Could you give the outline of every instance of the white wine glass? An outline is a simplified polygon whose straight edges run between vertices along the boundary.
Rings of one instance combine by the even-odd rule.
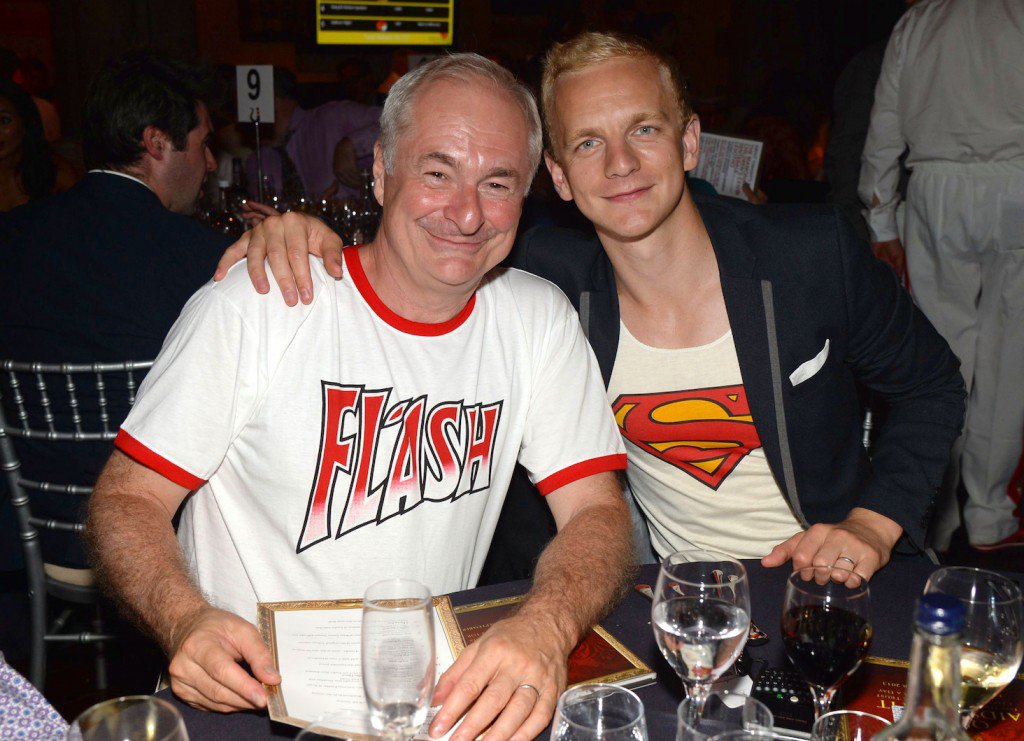
[[[959,598],[965,606],[965,619],[961,642],[961,687],[960,710],[963,727],[968,728],[977,713],[1015,678],[1024,653],[1022,641],[1022,600],[1020,587],[1008,578],[994,572],[970,567],[943,567],[933,573],[926,584],[925,593],[942,593]]]
[[[590,683],[576,686],[565,691],[558,701],[552,725],[551,741],[648,741],[643,703],[636,694],[625,688],[610,684]]]
[[[72,741],[189,741],[183,720],[178,710],[169,701],[146,695],[119,697],[95,704],[80,714],[73,723],[67,737]]]
[[[361,643],[362,680],[373,727],[388,739],[412,738],[425,720],[435,681],[435,650],[432,599],[428,588],[412,580],[391,579],[375,583],[366,590],[363,603]]]
[[[750,622],[749,582],[745,569],[739,561],[725,554],[703,550],[686,550],[670,554],[662,561],[652,607],[652,626],[660,651],[682,680],[689,698],[696,703],[697,713],[702,711],[712,683],[735,662],[747,640]]]

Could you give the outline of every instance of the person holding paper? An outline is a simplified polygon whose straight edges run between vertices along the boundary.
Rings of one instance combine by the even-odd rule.
[[[400,576],[424,582],[437,594],[471,587],[479,575],[517,457],[545,496],[560,532],[541,556],[533,588],[517,615],[497,623],[463,653],[437,686],[431,735],[441,735],[463,718],[453,738],[464,741],[488,729],[493,738],[534,737],[547,725],[566,679],[566,656],[620,593],[631,563],[629,516],[615,472],[625,467],[625,453],[603,395],[600,374],[569,302],[551,284],[516,270],[493,271],[512,246],[520,209],[542,151],[540,121],[533,98],[509,73],[478,55],[458,54],[433,61],[402,78],[389,95],[374,156],[375,194],[383,205],[382,227],[372,244],[343,252],[350,281],[334,282],[317,259],[308,262],[317,296],[300,310],[254,291],[243,266],[195,294],[172,330],[115,442],[117,448],[101,475],[90,503],[89,530],[97,567],[114,595],[168,650],[172,690],[196,707],[227,711],[265,706],[267,685],[281,681],[253,624],[258,601],[356,597],[380,578]],[[184,504],[176,542],[170,518]]]
[[[515,264],[555,282],[577,307],[598,360],[630,459],[629,484],[646,519],[656,555],[695,546],[763,560],[765,566],[835,564],[853,569],[852,580],[869,579],[904,535],[910,546],[923,546],[933,496],[963,417],[963,386],[954,356],[887,269],[858,240],[833,208],[748,205],[737,200],[693,195],[683,176],[698,163],[701,131],[673,62],[640,42],[613,34],[585,33],[549,51],[543,77],[543,106],[551,147],[545,158],[560,196],[572,200],[594,224],[598,239],[588,240],[567,230],[535,230],[524,235],[514,253]],[[247,250],[255,283],[267,289],[261,265],[268,246],[286,294],[310,290],[302,260],[294,277],[286,268],[285,249],[303,254],[307,243],[323,254],[331,274],[337,275],[338,240],[317,221],[286,216],[269,219],[225,254],[222,267]],[[875,389],[892,407],[870,457],[863,448],[857,382]]]

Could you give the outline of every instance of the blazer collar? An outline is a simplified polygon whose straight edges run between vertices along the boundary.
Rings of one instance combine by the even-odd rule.
[[[738,227],[746,219],[741,210],[732,207],[724,201],[722,197],[694,194],[694,200],[706,229],[709,233],[723,279],[727,277],[748,278],[753,276],[756,258]]]

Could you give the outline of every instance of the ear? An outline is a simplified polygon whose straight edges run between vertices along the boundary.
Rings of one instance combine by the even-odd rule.
[[[142,142],[147,154],[155,160],[162,161],[170,150],[173,149],[171,141],[165,132],[150,124],[143,129]]]
[[[379,204],[383,207],[384,186],[385,171],[384,158],[380,142],[378,139],[374,145],[374,156],[372,169],[373,175],[373,189],[375,198]]]
[[[545,163],[550,173],[556,191],[561,198],[566,201],[572,201],[573,197],[571,189],[562,167],[549,152],[545,151],[544,156]]]
[[[684,171],[692,171],[697,165],[699,160],[700,142],[700,135],[701,131],[699,117],[694,113],[685,127],[682,138],[684,153]]]

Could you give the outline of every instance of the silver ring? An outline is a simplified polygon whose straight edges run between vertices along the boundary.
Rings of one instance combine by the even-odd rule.
[[[856,565],[856,561],[853,559],[847,556],[841,556],[837,558],[836,563],[843,560],[847,561],[851,564]]]
[[[538,699],[541,693],[539,689],[533,685],[528,683],[524,683],[520,685],[519,684],[519,688],[526,688],[532,690],[537,693]]]

